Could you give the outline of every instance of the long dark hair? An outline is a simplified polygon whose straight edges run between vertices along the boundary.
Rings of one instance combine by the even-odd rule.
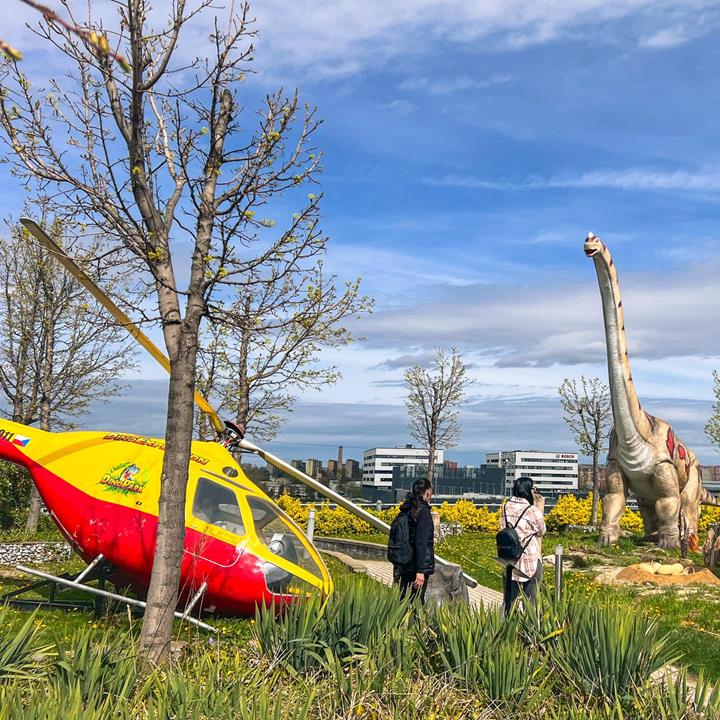
[[[525,476],[518,478],[514,481],[512,493],[514,497],[519,497],[527,500],[532,505],[534,501],[532,493],[533,485],[533,480],[529,477]]]
[[[432,490],[432,483],[427,479],[418,480],[414,481],[410,494],[410,499],[411,507],[410,511],[414,520],[417,520],[418,515],[421,508],[425,503],[425,502],[422,496],[428,490]]]

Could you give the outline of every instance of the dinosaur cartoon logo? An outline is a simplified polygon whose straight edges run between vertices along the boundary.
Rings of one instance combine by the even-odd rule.
[[[148,481],[147,472],[132,462],[122,462],[110,468],[98,483],[103,486],[105,491],[124,495],[137,494],[141,493]]]

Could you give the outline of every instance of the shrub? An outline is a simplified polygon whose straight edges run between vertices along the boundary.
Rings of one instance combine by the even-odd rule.
[[[592,509],[592,493],[584,498],[579,498],[574,495],[568,494],[560,497],[556,505],[546,516],[546,524],[549,531],[560,531],[565,529],[569,526],[590,524]],[[642,534],[644,530],[641,517],[639,513],[626,508],[620,522],[620,527],[624,530],[637,534]],[[598,521],[602,520],[602,504],[598,503]]]
[[[647,684],[652,673],[677,659],[669,642],[669,637],[658,632],[656,621],[636,613],[629,613],[619,605],[590,603],[576,600],[571,606],[568,626],[549,647],[552,661],[576,688],[588,698],[601,693],[609,701]]]
[[[23,468],[8,462],[0,461],[0,531],[19,526],[27,514],[27,509],[32,485],[32,481],[27,471]]]
[[[701,506],[701,511],[698,526],[699,531],[706,532],[712,524],[720,522],[720,507],[714,506]]]
[[[464,530],[486,532],[498,532],[499,528],[499,512],[491,512],[485,507],[479,507],[468,500],[459,500],[452,505],[445,501],[440,507],[440,516],[442,521],[450,523],[458,523]]]

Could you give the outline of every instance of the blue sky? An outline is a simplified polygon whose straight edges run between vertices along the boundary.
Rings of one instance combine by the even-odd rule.
[[[589,229],[609,243],[620,274],[633,373],[644,405],[669,422],[706,463],[720,462],[702,429],[711,411],[713,368],[720,368],[720,269],[717,221],[720,196],[718,88],[720,3],[587,0],[487,0],[320,2],[269,0],[258,5],[257,74],[247,82],[248,102],[279,84],[300,88],[304,100],[317,105],[324,122],[317,139],[324,152],[322,224],[331,237],[327,265],[342,277],[363,276],[365,292],[376,298],[376,312],[353,326],[367,340],[326,357],[341,367],[344,378],[334,387],[302,397],[272,448],[287,457],[332,457],[339,443],[355,458],[367,446],[408,443],[402,373],[407,364],[427,358],[434,346],[459,347],[476,381],[463,414],[463,435],[450,457],[476,463],[489,450],[523,448],[571,450],[574,443],[562,420],[555,390],[565,377],[606,376],[600,301],[593,266],[582,254],[582,242]],[[124,401],[110,408],[96,407],[82,424],[162,434],[163,374],[144,362]],[[40,81],[52,54],[21,27],[33,13],[19,7],[3,34],[26,52],[28,70]],[[8,190],[0,200],[3,215],[20,213],[22,195]],[[196,52],[208,29],[198,20],[183,52]],[[94,12],[112,14],[110,3],[98,2]],[[17,186],[0,165],[4,186]]]

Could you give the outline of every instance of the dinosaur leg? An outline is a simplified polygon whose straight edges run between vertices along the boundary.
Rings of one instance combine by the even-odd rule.
[[[659,548],[669,549],[679,547],[679,530],[678,526],[681,501],[679,490],[677,471],[670,462],[660,462],[653,473],[653,485],[659,497],[656,501],[655,505],[658,521],[658,533],[657,544]]]
[[[622,475],[616,459],[609,455],[607,462],[607,489],[603,501],[603,515],[598,542],[602,545],[610,545],[617,541],[620,530],[619,523],[626,507],[627,484]]]
[[[689,471],[687,483],[681,494],[681,510],[684,515],[687,522],[688,544],[688,550],[695,552],[699,550],[698,524],[700,511],[700,503],[699,498],[701,485],[697,465],[692,463]]]
[[[644,527],[644,540],[652,540],[654,543],[657,539],[658,527],[658,522],[657,513],[655,507],[655,502],[638,496],[637,500],[638,506],[638,510],[642,518]]]

